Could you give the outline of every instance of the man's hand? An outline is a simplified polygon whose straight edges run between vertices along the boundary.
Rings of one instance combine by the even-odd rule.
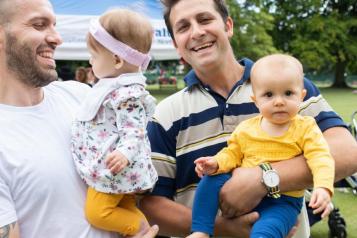
[[[195,170],[197,174],[200,178],[204,175],[210,175],[214,173],[218,170],[218,164],[214,157],[201,157],[197,159],[194,162],[196,166],[195,165]]]
[[[136,234],[133,236],[124,236],[124,238],[155,238],[158,233],[159,229],[160,228],[156,225],[152,225],[154,226],[149,227],[144,230],[140,231]]]
[[[123,154],[116,150],[114,150],[114,151],[108,154],[105,161],[107,168],[110,169],[111,173],[115,174],[119,172],[127,166],[129,162],[128,160]]]
[[[220,217],[218,216],[216,220],[215,231],[215,236],[222,236],[237,237],[244,238],[249,237],[250,232],[253,225],[259,217],[259,214],[256,212],[252,212],[235,218],[228,218]]]
[[[249,168],[243,168],[239,167],[233,171],[232,178],[228,180],[222,188],[220,194],[221,209],[224,217],[232,217],[241,215],[249,212],[257,206],[265,195],[266,195],[267,191],[263,184],[261,183],[262,171],[259,167]]]
[[[321,217],[322,218],[326,217],[330,214],[331,210],[330,207],[331,197],[330,193],[327,189],[323,188],[315,188],[313,191],[309,204],[309,205],[313,210],[314,215],[322,212]]]

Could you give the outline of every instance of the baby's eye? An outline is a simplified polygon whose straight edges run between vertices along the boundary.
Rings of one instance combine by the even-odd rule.
[[[293,92],[289,90],[285,92],[286,97],[287,96],[290,96],[294,93]]]
[[[265,96],[270,97],[274,96],[273,95],[273,93],[271,92],[267,92],[265,95]]]

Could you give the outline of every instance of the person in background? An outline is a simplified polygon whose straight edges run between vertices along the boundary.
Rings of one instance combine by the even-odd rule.
[[[72,131],[72,147],[73,157],[79,174],[89,186],[85,208],[85,213],[88,220],[95,227],[106,230],[118,232],[122,235],[140,237],[150,228],[146,218],[136,206],[135,193],[143,193],[152,188],[157,180],[157,173],[151,162],[150,143],[147,136],[146,127],[155,110],[155,100],[145,89],[145,83],[146,79],[141,71],[146,69],[150,60],[149,52],[152,42],[153,30],[149,20],[139,14],[132,11],[121,9],[114,9],[105,13],[97,20],[92,19],[87,37],[87,45],[91,56],[90,61],[94,74],[99,78],[98,82],[87,95],[78,111]]]
[[[237,60],[230,43],[233,33],[234,22],[229,16],[227,6],[223,0],[163,0],[165,22],[179,55],[193,68],[185,77],[187,87],[163,100],[157,105],[153,120],[148,125],[148,133],[151,143],[153,164],[160,175],[152,193],[141,200],[140,206],[150,223],[160,225],[160,234],[170,236],[186,236],[190,233],[192,212],[191,208],[197,185],[200,179],[195,172],[195,160],[200,157],[213,156],[226,146],[226,142],[236,126],[246,119],[256,116],[259,112],[251,98],[252,88],[250,81],[250,72],[254,62],[246,58]],[[220,195],[222,215],[216,215],[214,236],[248,237],[253,224],[259,217],[258,212],[251,212],[267,194],[270,185],[262,182],[263,169],[258,166],[250,168],[236,168],[229,179],[222,188]],[[330,152],[335,161],[335,179],[340,179],[350,175],[357,171],[357,143],[350,134],[341,118],[334,112],[318,90],[308,79],[304,79],[304,86],[307,92],[303,102],[300,114],[314,117],[330,148]],[[280,178],[279,186],[282,193],[308,188],[312,185],[312,177],[304,157],[301,155],[289,160],[271,163],[274,175]],[[303,210],[297,232],[295,226],[291,231],[299,238],[309,237],[309,226],[305,208]]]
[[[86,68],[81,66],[82,67],[78,67],[75,72],[75,80],[82,83],[89,85],[87,76],[87,72]]]
[[[94,86],[99,80],[94,74],[93,69],[92,71],[92,67],[88,67],[86,68],[87,76],[87,82],[92,86]]]
[[[258,165],[265,171],[271,169],[270,163],[286,160],[301,154],[307,159],[307,163],[313,175],[314,188],[309,205],[314,209],[314,214],[322,213],[321,218],[329,216],[331,197],[333,193],[334,175],[334,161],[329,152],[328,145],[313,117],[298,115],[301,103],[306,94],[303,83],[303,67],[297,59],[288,55],[276,54],[263,57],[254,64],[251,73],[251,83],[253,92],[252,99],[259,110],[259,115],[241,122],[236,128],[228,140],[228,146],[222,149],[217,155],[210,157],[201,157],[194,161],[196,174],[201,178],[195,196],[192,212],[192,233],[189,238],[207,238],[213,234],[214,223],[219,205],[219,193],[222,186],[231,176],[229,172],[238,167],[254,167]],[[254,224],[250,236],[252,238],[267,237],[284,238],[295,224],[302,207],[304,190],[292,191],[281,194],[278,186],[274,186],[254,210],[259,211],[260,217]],[[276,178],[270,173],[265,173],[262,178],[271,183],[277,183]]]

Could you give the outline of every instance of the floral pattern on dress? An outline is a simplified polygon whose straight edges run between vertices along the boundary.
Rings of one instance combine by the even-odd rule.
[[[72,128],[72,139],[71,143],[73,156],[77,170],[82,179],[91,187],[98,191],[106,193],[128,193],[141,192],[152,188],[157,180],[157,173],[152,164],[151,155],[150,143],[147,136],[146,127],[154,112],[155,106],[155,99],[145,90],[144,86],[137,84],[121,86],[107,95],[100,107],[94,119],[87,121],[75,121]],[[129,165],[117,174],[113,174],[106,168],[105,161],[107,154],[115,150],[117,150],[124,154],[129,161]]]

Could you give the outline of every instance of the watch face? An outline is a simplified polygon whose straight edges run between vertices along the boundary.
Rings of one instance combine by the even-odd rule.
[[[275,187],[279,185],[279,177],[275,171],[273,171],[269,170],[271,171],[266,171],[266,172],[263,177],[264,182],[266,186],[271,187]]]

